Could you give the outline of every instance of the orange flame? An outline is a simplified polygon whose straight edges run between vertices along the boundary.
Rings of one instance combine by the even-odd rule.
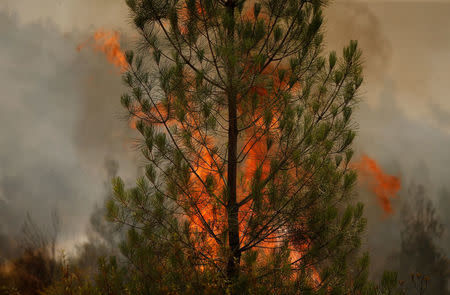
[[[360,162],[356,163],[355,167],[360,173],[368,183],[369,187],[377,196],[381,206],[385,212],[389,214],[393,212],[393,211],[390,199],[396,197],[398,192],[401,187],[401,181],[399,177],[391,175],[386,174],[376,162],[375,160],[366,155],[363,155]]]
[[[89,45],[95,50],[104,53],[109,63],[113,64],[117,67],[123,72],[127,70],[128,64],[126,61],[125,55],[121,49],[120,42],[119,44],[120,38],[119,32],[115,31],[108,32],[101,30],[96,31],[93,36],[83,43],[77,46],[77,50],[80,51],[86,46]],[[93,40],[93,43],[90,41]]]

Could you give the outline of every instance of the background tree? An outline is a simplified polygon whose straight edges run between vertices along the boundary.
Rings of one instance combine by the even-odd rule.
[[[119,230],[116,225],[112,224],[106,220],[106,210],[104,203],[111,198],[112,194],[111,181],[112,178],[117,177],[117,173],[119,169],[118,163],[108,158],[105,162],[105,169],[107,176],[105,183],[105,189],[102,205],[95,205],[93,212],[91,213],[90,220],[87,231],[87,241],[77,245],[77,254],[75,259],[71,259],[70,263],[73,269],[75,267],[87,275],[91,275],[97,270],[99,258],[120,254],[117,248],[117,244],[126,237],[126,230]]]
[[[42,291],[59,279],[59,263],[56,258],[55,248],[57,237],[59,233],[59,218],[55,210],[52,213],[52,225],[51,229],[46,231],[41,229],[33,220],[28,213],[22,227],[22,237],[16,242],[15,246],[19,248],[17,257],[11,257],[11,259],[0,264],[0,294],[3,295],[33,295],[41,294]]]
[[[230,292],[297,294],[307,292],[354,292],[365,289],[367,257],[361,260],[358,268],[348,269],[349,254],[359,247],[361,234],[364,228],[363,206],[348,204],[357,175],[349,166],[353,153],[350,147],[355,135],[351,114],[362,79],[360,53],[354,40],[343,51],[341,58],[334,52],[323,56],[322,9],[326,1],[316,0],[179,0],[127,0],[134,23],[141,36],[140,48],[142,53],[136,59],[131,51],[126,54],[130,67],[123,80],[130,88],[130,93],[122,96],[121,101],[144,138],[139,147],[146,161],[146,176],[138,179],[136,188],[126,189],[120,178],[114,179],[114,196],[108,204],[109,219],[130,228],[127,240],[122,244],[121,251],[130,263],[130,280],[139,282],[126,289],[137,292],[190,294],[204,292],[208,294]]]
[[[400,250],[394,257],[398,260],[399,276],[402,280],[406,281],[405,288],[413,294],[411,290],[415,290],[419,294],[449,294],[448,285],[450,277],[448,262],[448,258],[439,246],[439,242],[444,232],[444,227],[436,211],[423,186],[419,185],[413,183],[408,190],[409,198],[402,211],[402,226]]]

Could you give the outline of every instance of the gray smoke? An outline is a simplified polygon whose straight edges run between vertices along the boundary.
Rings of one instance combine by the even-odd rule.
[[[120,0],[42,0],[38,1],[22,0],[2,0],[0,4],[0,9],[10,13],[16,13],[20,24],[45,22],[49,22],[55,25],[60,32],[72,32],[76,30],[86,31],[103,27],[107,29],[130,29],[129,22],[127,15],[127,8],[124,1]]]
[[[75,30],[64,34],[59,26],[49,21],[35,21],[23,24],[17,15],[0,10],[0,65],[1,102],[0,113],[0,231],[10,234],[17,233],[28,211],[40,226],[46,226],[50,221],[51,210],[56,209],[63,218],[61,243],[68,244],[83,234],[94,204],[103,200],[105,172],[103,165],[106,158],[114,158],[119,162],[126,178],[132,178],[136,170],[135,155],[130,149],[134,135],[123,119],[119,98],[123,90],[120,73],[100,54],[87,49],[78,54],[75,47],[90,36],[90,31]]]
[[[356,148],[358,152],[367,154],[378,162],[387,173],[399,176],[402,181],[402,189],[393,201],[394,215],[386,215],[377,202],[376,197],[361,184],[359,196],[366,203],[366,214],[369,220],[365,247],[369,250],[372,258],[371,266],[373,276],[379,276],[384,269],[404,270],[401,266],[392,262],[392,254],[402,252],[402,239],[401,234],[405,216],[403,209],[414,202],[409,189],[413,184],[422,186],[426,192],[426,197],[436,209],[436,216],[444,225],[443,237],[429,237],[448,258],[450,249],[448,209],[450,205],[448,174],[450,163],[450,154],[447,147],[450,146],[450,100],[448,100],[448,85],[444,77],[449,77],[450,55],[450,3],[425,2],[377,2],[373,3],[337,2],[327,8],[327,32],[328,48],[339,49],[350,39],[357,39],[363,50],[365,62],[365,87],[362,100],[356,113],[356,120],[359,126]],[[432,256],[434,252],[423,253],[423,257]],[[414,271],[426,271],[426,266]]]
[[[129,40],[134,39],[123,0],[47,0],[39,1],[17,0],[3,0],[0,4],[0,84],[1,88],[0,127],[0,232],[15,232],[22,222],[27,211],[41,224],[49,223],[52,209],[57,208],[62,219],[61,239],[68,244],[84,234],[94,204],[102,202],[104,194],[104,181],[107,175],[103,168],[105,159],[116,159],[120,168],[119,175],[134,179],[137,153],[131,148],[134,135],[123,119],[118,97],[124,91],[118,71],[102,55],[87,48],[80,53],[75,50],[76,46],[86,40],[96,29],[119,30]],[[377,160],[387,173],[401,176],[403,187],[397,199],[393,201],[394,215],[385,216],[372,193],[361,187],[361,198],[366,202],[369,227],[366,246],[371,250],[375,269],[382,269],[385,265],[384,260],[400,248],[401,206],[409,201],[407,189],[411,182],[423,185],[447,227],[450,222],[448,218],[449,199],[448,168],[450,164],[450,101],[448,97],[450,58],[450,2],[353,2],[335,1],[326,10],[327,48],[339,51],[351,39],[358,39],[364,52],[366,81],[361,103],[356,111],[356,119],[359,125],[356,150],[360,153],[365,153]]]

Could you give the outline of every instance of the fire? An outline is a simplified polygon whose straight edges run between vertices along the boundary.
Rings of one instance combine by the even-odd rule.
[[[370,188],[377,196],[381,206],[385,212],[389,214],[393,212],[393,210],[390,199],[396,197],[398,192],[401,187],[401,181],[399,177],[391,175],[386,174],[377,163],[375,160],[366,155],[362,155],[361,161],[355,164],[355,168],[359,171],[361,176],[365,179]]]
[[[113,64],[117,67],[123,72],[127,71],[128,64],[126,61],[125,55],[121,48],[119,41],[120,41],[120,34],[116,31],[112,31],[108,32],[103,30],[97,30],[93,36],[83,43],[77,46],[77,50],[80,51],[86,46],[90,46],[96,51],[104,53],[109,63]]]
[[[206,232],[212,232],[221,237],[226,229],[226,212],[221,199],[221,195],[226,185],[226,173],[223,169],[226,163],[221,157],[214,153],[215,145],[214,139],[204,134],[199,129],[191,134],[192,142],[200,144],[189,150],[190,163],[194,166],[190,175],[190,187],[182,192],[178,201],[183,208],[191,208],[187,214],[190,222],[190,229],[201,234],[197,244],[201,251],[211,257],[217,257],[219,249],[216,240]],[[266,79],[273,82],[271,87],[266,87],[267,81],[254,82],[246,96],[238,96],[238,111],[240,115],[245,114],[250,107],[250,96],[256,97],[259,107],[248,117],[248,121],[254,123],[252,127],[245,130],[244,143],[242,150],[243,157],[239,168],[239,175],[237,191],[239,196],[238,202],[252,190],[253,182],[266,178],[270,171],[270,160],[276,147],[270,147],[268,143],[271,131],[277,128],[282,108],[279,104],[281,100],[273,99],[288,91],[294,92],[300,90],[300,84],[289,85],[289,79],[290,73],[280,65],[276,67],[267,66],[262,73]],[[119,36],[117,32],[107,33],[99,30],[94,36],[95,44],[94,49],[105,53],[109,61],[123,70],[127,69],[126,61],[119,44]],[[139,120],[154,122],[154,126],[162,124],[156,122],[171,113],[167,106],[161,103],[154,106],[149,112],[145,113],[137,106],[130,126],[135,129]],[[254,203],[250,201],[241,207],[238,217],[239,221],[241,241],[243,245],[250,242],[247,230],[254,217],[253,211]],[[196,126],[200,120],[194,112],[187,112],[184,119],[184,123],[170,119],[164,123],[171,127],[175,124],[178,129],[190,129],[186,126]],[[277,238],[278,234],[274,233],[267,236],[267,241],[261,242],[263,256],[270,254],[268,249],[278,247],[282,241]],[[291,258],[292,262],[298,261],[309,248],[308,243],[302,244],[289,243],[294,251]],[[189,19],[186,7],[182,7],[179,12],[179,18],[181,22],[178,27],[183,35],[188,33],[188,27]],[[250,74],[259,72],[258,68],[254,66],[251,60],[245,60],[243,67]],[[315,284],[319,284],[321,280],[319,273],[315,268],[311,266],[312,278]],[[185,73],[188,85],[195,85],[195,77],[189,77],[189,73]],[[300,169],[289,171],[292,175],[307,174]],[[265,118],[265,112],[269,107],[273,113],[269,119]],[[203,15],[202,7],[197,3],[198,14]],[[250,19],[254,18],[251,11],[244,14]],[[205,188],[205,183],[213,183],[210,190]],[[190,104],[189,91],[187,91],[186,104]],[[176,94],[168,92],[170,102]],[[267,200],[263,198],[260,202],[264,204]],[[80,44],[79,50],[85,46]],[[193,88],[191,93],[195,92]]]

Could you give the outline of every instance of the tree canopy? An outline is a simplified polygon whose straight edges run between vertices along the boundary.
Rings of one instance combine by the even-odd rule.
[[[129,70],[123,77],[131,92],[122,96],[121,101],[143,138],[139,147],[145,160],[145,177],[139,178],[136,187],[127,190],[119,177],[114,180],[114,198],[108,203],[109,219],[131,228],[121,250],[138,272],[156,282],[151,288],[173,290],[183,293],[197,284],[226,289],[233,293],[277,291],[286,294],[312,290],[341,289],[349,280],[346,265],[350,253],[359,247],[361,234],[365,225],[362,204],[351,205],[349,201],[357,174],[348,166],[353,154],[351,146],[355,133],[351,115],[362,80],[361,53],[353,40],[339,56],[334,52],[323,55],[322,9],[326,1],[293,0],[227,1],[197,0],[177,1],[127,0],[133,20],[141,36],[138,53],[126,52]]]

